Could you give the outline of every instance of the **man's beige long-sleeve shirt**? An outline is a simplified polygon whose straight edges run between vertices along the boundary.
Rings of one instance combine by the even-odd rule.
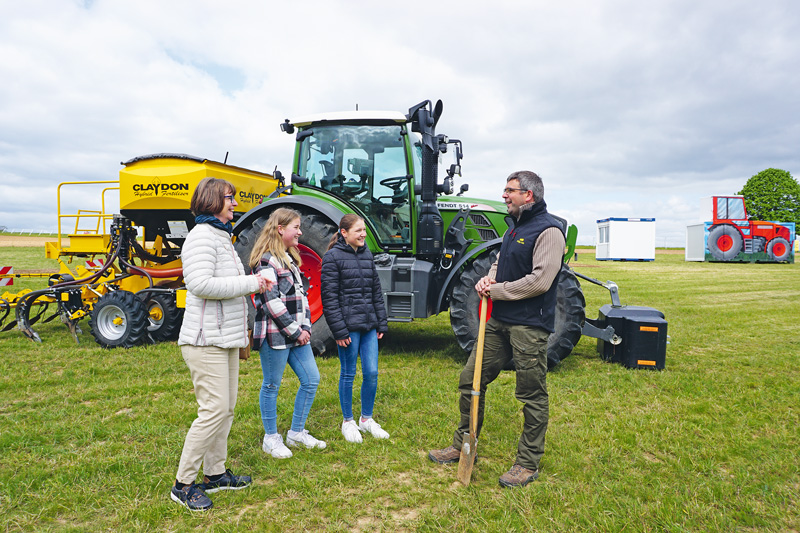
[[[565,247],[565,240],[564,235],[560,228],[552,227],[543,231],[536,240],[532,256],[532,272],[517,280],[491,284],[490,295],[493,300],[520,300],[534,297],[544,293],[549,289],[560,270]],[[490,269],[488,275],[493,281],[496,276],[498,262],[496,261]],[[523,211],[531,208],[532,203],[521,206]]]

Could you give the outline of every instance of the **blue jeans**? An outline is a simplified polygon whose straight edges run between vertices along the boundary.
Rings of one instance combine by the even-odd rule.
[[[340,403],[344,419],[349,420],[353,419],[352,405],[353,387],[357,364],[357,360],[360,353],[363,379],[361,390],[361,415],[368,418],[372,416],[376,396],[378,375],[378,342],[376,328],[366,332],[350,331],[351,343],[345,348],[339,346],[338,350],[341,366],[339,385],[339,393]]]
[[[266,433],[271,434],[277,433],[277,397],[287,361],[301,382],[295,399],[291,430],[298,432],[302,431],[314,400],[320,380],[320,374],[310,344],[282,349],[273,349],[265,342],[260,349],[260,355],[263,377],[263,382],[260,392],[259,401],[263,425]]]

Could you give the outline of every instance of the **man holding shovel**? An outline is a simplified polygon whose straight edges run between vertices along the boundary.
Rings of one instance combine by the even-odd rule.
[[[484,344],[478,342],[460,376],[460,422],[450,447],[429,451],[429,459],[440,464],[473,461],[476,453],[469,445],[462,447],[464,441],[475,443],[482,426],[486,388],[513,359],[516,370],[516,398],[523,403],[524,424],[515,462],[511,469],[498,479],[503,487],[523,487],[538,477],[539,462],[543,454],[549,415],[549,407],[546,383],[548,337],[554,330],[557,285],[565,246],[564,227],[547,212],[542,181],[538,175],[529,171],[518,171],[510,175],[502,195],[513,222],[504,236],[499,255],[486,277],[480,279],[474,288],[483,297],[492,297],[491,317],[485,327]],[[468,485],[472,464],[467,468],[459,467],[459,480]],[[476,353],[483,347],[482,362],[476,370]],[[480,391],[473,391],[473,380],[479,377]],[[476,409],[471,410],[472,398],[480,394]],[[476,419],[476,424],[471,424],[471,416]],[[462,470],[468,471],[462,480]]]

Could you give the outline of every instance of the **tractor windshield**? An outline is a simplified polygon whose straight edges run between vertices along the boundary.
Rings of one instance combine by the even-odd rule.
[[[411,244],[410,217],[410,179],[405,146],[405,138],[400,125],[381,126],[367,125],[331,125],[327,126],[313,126],[301,143],[298,174],[308,180],[306,184],[322,189],[349,202],[361,212],[372,228],[376,237],[385,248],[406,247]]]

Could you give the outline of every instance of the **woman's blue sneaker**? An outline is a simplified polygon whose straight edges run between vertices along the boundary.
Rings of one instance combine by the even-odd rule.
[[[205,494],[198,484],[186,485],[183,489],[179,489],[173,486],[171,490],[171,499],[193,511],[204,511],[210,509],[213,505],[212,501]]]
[[[223,474],[217,479],[213,481],[207,476],[204,477],[204,483],[199,486],[205,493],[213,493],[222,490],[238,490],[248,487],[252,482],[251,476],[237,476],[232,473],[230,469],[226,469],[225,473]]]

